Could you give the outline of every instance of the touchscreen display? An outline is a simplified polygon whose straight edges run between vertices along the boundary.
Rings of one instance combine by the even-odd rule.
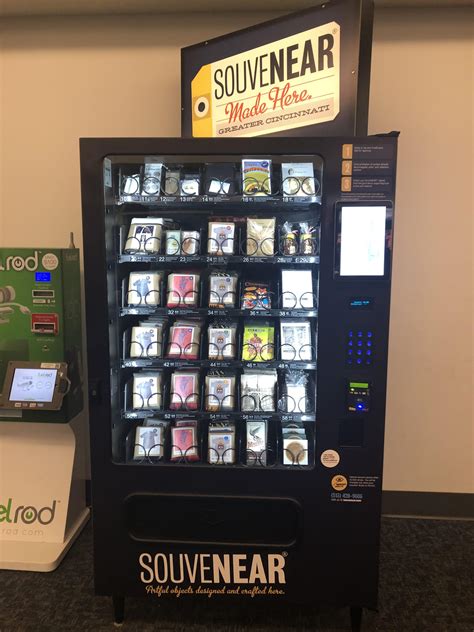
[[[384,276],[385,262],[386,206],[342,206],[341,213],[340,276]]]
[[[9,401],[28,402],[52,402],[54,394],[55,383],[58,369],[16,368],[14,374],[10,394]]]

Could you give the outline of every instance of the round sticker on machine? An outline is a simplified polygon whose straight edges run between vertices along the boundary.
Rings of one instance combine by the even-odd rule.
[[[340,456],[338,452],[334,450],[329,449],[322,452],[320,459],[322,464],[323,465],[328,468],[332,468],[338,465],[340,461]]]
[[[342,491],[346,489],[348,484],[347,478],[345,476],[341,475],[337,475],[332,478],[331,483],[332,486],[334,490],[338,491]]]
[[[46,271],[47,270],[54,270],[58,267],[59,263],[58,257],[55,254],[51,253],[46,253],[42,258],[42,264]]]

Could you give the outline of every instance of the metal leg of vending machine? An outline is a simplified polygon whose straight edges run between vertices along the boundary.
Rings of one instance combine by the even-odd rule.
[[[351,628],[352,632],[360,632],[362,623],[362,619],[363,609],[357,606],[351,606],[350,610],[351,624]]]
[[[0,459],[2,463],[0,521],[0,569],[48,572],[56,569],[88,520],[90,511],[85,502],[83,451],[76,448],[80,436],[82,423],[80,416],[68,424],[60,424],[7,422],[0,424]]]
[[[113,600],[114,623],[117,627],[123,623],[125,614],[124,615],[125,607],[125,598],[122,596],[113,595]]]

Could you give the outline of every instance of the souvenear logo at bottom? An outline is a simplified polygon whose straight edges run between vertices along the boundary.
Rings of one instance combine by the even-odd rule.
[[[22,523],[29,525],[37,522],[43,525],[48,525],[53,522],[55,515],[57,500],[53,500],[51,506],[46,506],[39,508],[32,505],[15,505],[12,498],[9,498],[6,504],[0,504],[0,522],[13,523],[13,524]]]
[[[226,554],[204,553],[189,554],[185,553],[142,553],[139,557],[139,564],[141,568],[140,579],[145,585],[154,582],[161,584],[169,583],[174,584],[268,584],[286,584],[285,569],[286,554]]]

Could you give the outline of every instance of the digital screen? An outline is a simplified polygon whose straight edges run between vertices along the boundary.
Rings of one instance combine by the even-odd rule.
[[[352,297],[349,302],[349,309],[371,309],[374,303],[374,299],[371,297]]]
[[[51,273],[49,272],[36,272],[35,275],[35,281],[38,282],[50,282],[51,280]]]
[[[341,233],[340,276],[384,276],[385,262],[386,206],[343,206],[341,210]]]
[[[14,372],[10,394],[9,401],[26,402],[52,402],[53,398],[57,373],[57,369],[17,368]]]

